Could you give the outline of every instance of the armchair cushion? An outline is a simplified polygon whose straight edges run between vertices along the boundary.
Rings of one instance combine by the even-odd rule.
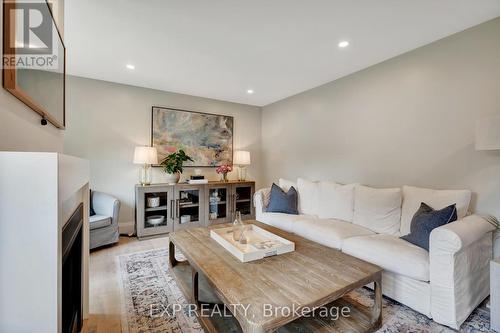
[[[99,215],[94,215],[89,217],[89,226],[90,230],[93,230],[105,227],[111,225],[112,221],[111,222],[111,217],[107,216]]]

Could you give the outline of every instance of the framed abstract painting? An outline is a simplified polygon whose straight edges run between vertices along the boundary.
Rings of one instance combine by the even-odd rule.
[[[226,164],[232,165],[233,149],[233,134],[234,120],[232,116],[219,115],[162,107],[152,106],[152,121],[151,142],[152,146],[157,148],[158,156],[158,161],[163,160],[167,155],[182,148],[187,154],[193,158],[194,162],[188,162],[184,165],[194,167],[214,167]]]

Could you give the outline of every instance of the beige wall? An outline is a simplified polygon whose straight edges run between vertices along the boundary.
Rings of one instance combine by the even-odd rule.
[[[0,150],[15,151],[49,151],[62,152],[63,148],[63,143],[64,131],[58,130],[53,125],[40,126],[40,116],[4,89],[0,87]],[[0,29],[3,29],[3,9],[0,5]],[[3,54],[2,45],[0,42],[0,54]],[[62,6],[63,1],[58,1]]]
[[[123,226],[129,226],[134,219],[134,186],[138,180],[139,166],[132,164],[133,154],[136,145],[146,145],[150,144],[151,122],[151,106],[167,106],[210,113],[234,116],[234,148],[251,151],[253,163],[248,170],[248,179],[257,180],[260,187],[260,163],[261,109],[256,107],[190,96],[77,77],[69,77],[67,84],[67,127],[64,146],[64,153],[89,159],[91,168],[91,188],[109,193],[119,198],[122,202],[122,207],[120,221]],[[153,175],[153,182],[164,182],[163,174],[157,167]],[[202,169],[209,179],[219,179],[212,167]],[[185,169],[184,177],[193,174],[193,169]],[[130,229],[122,228],[126,232]]]
[[[359,182],[375,186],[397,186],[408,184],[438,188],[468,188],[475,192],[473,208],[480,212],[500,215],[500,152],[474,151],[474,126],[476,119],[500,113],[500,18],[487,23],[392,59],[344,78],[264,107],[262,113],[262,139],[264,180],[269,184],[280,177],[290,178],[331,179],[341,182]]]

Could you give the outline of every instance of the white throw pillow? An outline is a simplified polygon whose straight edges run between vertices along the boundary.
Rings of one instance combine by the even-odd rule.
[[[297,188],[299,195],[299,214],[318,215],[318,209],[319,187],[319,183],[317,182],[309,181],[298,177],[297,184]]]
[[[319,199],[318,216],[321,218],[333,218],[349,222],[353,222],[354,212],[354,184],[343,185],[330,181],[323,181],[319,183]]]
[[[297,185],[295,182],[287,180],[287,179],[280,178],[279,181],[278,185],[284,190],[282,191],[288,192],[288,190],[292,187],[294,187],[297,191]]]
[[[432,207],[433,209],[438,210],[453,204],[456,204],[457,212],[457,218],[461,219],[466,216],[471,198],[471,190],[437,190],[407,186],[403,186],[403,199],[401,225],[401,236],[410,233],[410,229],[411,221],[414,215],[419,208],[421,203],[423,202]]]
[[[354,205],[354,224],[360,225],[377,233],[399,236],[400,231],[401,215],[402,192],[400,188],[390,188],[378,189],[360,185],[355,186]]]

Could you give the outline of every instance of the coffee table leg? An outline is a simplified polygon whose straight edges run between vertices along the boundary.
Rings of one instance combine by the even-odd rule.
[[[171,241],[169,241],[169,263],[171,267],[175,267],[176,266],[178,262],[176,258],[175,257],[175,246],[173,242]]]
[[[374,284],[374,304],[372,310],[372,326],[377,327],[381,326],[382,322],[382,300],[381,279],[381,275],[380,275],[375,279]]]
[[[192,302],[196,305],[200,305],[199,298],[199,281],[198,277],[199,277],[198,273],[193,267],[192,269],[192,296],[191,294]]]

